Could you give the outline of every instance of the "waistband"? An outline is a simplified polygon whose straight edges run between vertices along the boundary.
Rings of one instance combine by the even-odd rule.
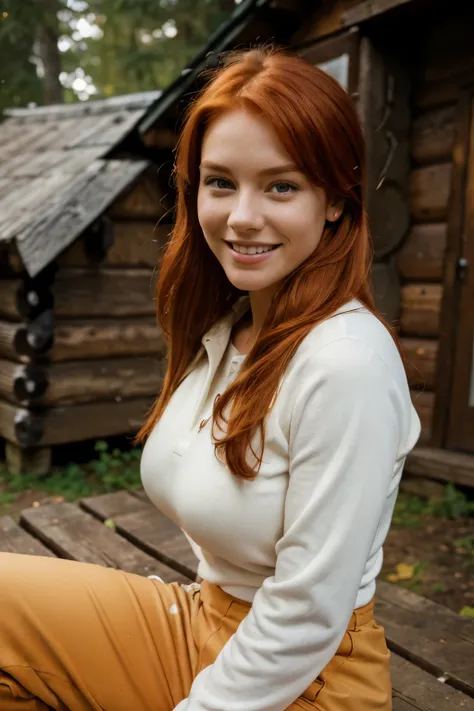
[[[222,590],[218,585],[205,581],[201,581],[201,599],[204,604],[208,605],[221,615],[240,621],[246,616],[252,607],[252,603],[236,598]],[[366,624],[374,619],[374,598],[369,603],[353,611],[347,627],[348,631],[354,631],[361,626]]]

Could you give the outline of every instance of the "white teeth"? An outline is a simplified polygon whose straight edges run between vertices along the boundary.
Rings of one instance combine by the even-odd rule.
[[[258,247],[246,247],[232,243],[232,246],[234,250],[242,254],[259,254],[270,251],[274,248],[273,246],[265,247],[260,246]]]

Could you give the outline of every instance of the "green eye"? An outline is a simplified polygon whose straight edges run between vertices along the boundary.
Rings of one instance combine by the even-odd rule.
[[[223,190],[228,189],[232,189],[232,184],[227,179],[221,178],[209,178],[205,180],[205,184]]]
[[[290,183],[281,181],[275,184],[271,187],[279,194],[287,194],[298,189],[296,186]]]

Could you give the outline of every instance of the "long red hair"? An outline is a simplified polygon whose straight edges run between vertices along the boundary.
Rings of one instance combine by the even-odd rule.
[[[164,411],[186,370],[199,350],[203,336],[215,322],[227,312],[241,294],[228,280],[220,264],[207,245],[198,221],[197,208],[200,154],[204,133],[213,120],[232,109],[243,108],[259,116],[273,127],[286,151],[304,174],[316,185],[324,188],[329,199],[344,199],[344,213],[336,223],[328,223],[314,253],[285,279],[278,289],[258,338],[247,357],[237,378],[214,403],[213,422],[225,425],[224,434],[216,443],[216,452],[236,476],[254,479],[261,464],[265,435],[265,420],[284,374],[299,345],[311,330],[350,300],[357,299],[383,321],[375,310],[370,279],[372,251],[364,202],[365,163],[365,144],[355,107],[345,90],[330,76],[299,57],[272,48],[258,48],[231,54],[189,108],[178,146],[175,170],[177,193],[176,221],[163,257],[157,285],[157,317],[168,344],[168,364],[162,390],[136,441],[145,440]],[[255,456],[255,467],[248,464],[248,451]],[[259,433],[259,443],[255,452],[254,436]]]

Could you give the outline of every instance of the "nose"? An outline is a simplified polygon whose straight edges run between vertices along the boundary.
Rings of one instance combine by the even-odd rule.
[[[236,194],[228,220],[228,226],[237,232],[255,231],[262,230],[264,223],[264,218],[260,208],[258,199],[248,193],[241,192]]]

